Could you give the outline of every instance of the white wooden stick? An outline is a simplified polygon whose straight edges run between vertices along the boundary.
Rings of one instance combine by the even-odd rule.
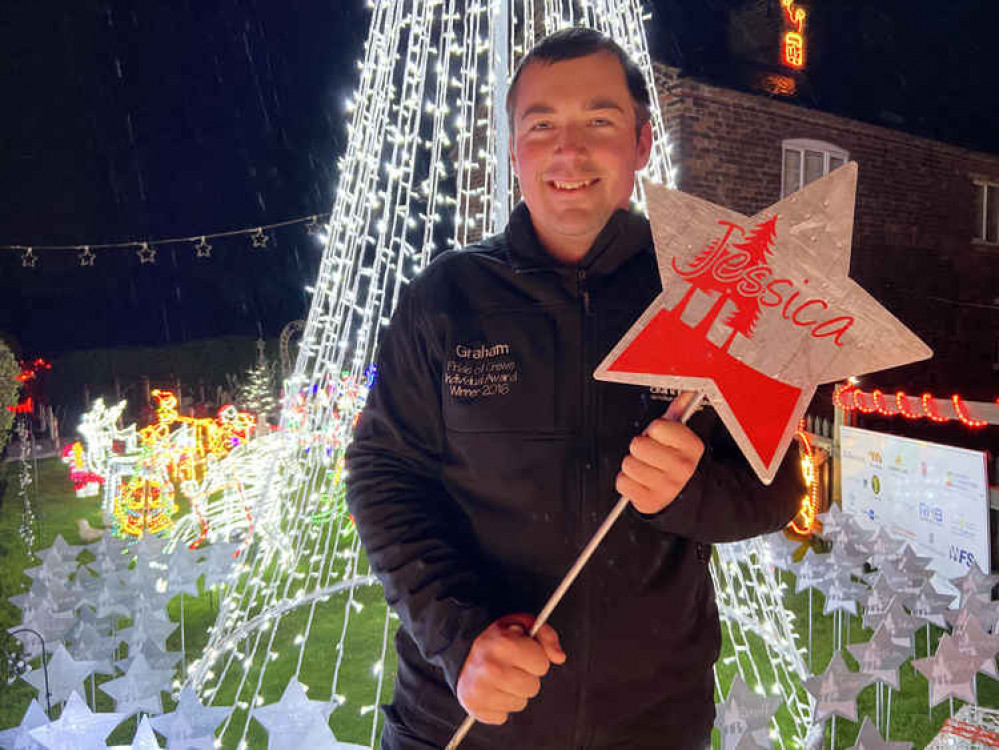
[[[546,603],[534,622],[528,634],[532,638],[536,636],[551,614],[611,528],[630,503],[628,498],[621,496],[617,503],[594,534]],[[475,723],[474,717],[468,714],[447,745],[445,750],[455,750],[460,744]],[[704,398],[704,393],[695,393],[684,408],[678,422],[685,423],[700,406]]]

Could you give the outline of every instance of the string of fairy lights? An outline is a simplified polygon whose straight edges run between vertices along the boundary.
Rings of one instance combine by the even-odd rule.
[[[22,268],[36,269],[43,255],[75,253],[79,267],[94,267],[99,255],[129,253],[134,252],[141,265],[155,264],[159,249],[166,246],[188,246],[198,260],[212,258],[212,241],[225,238],[246,237],[249,241],[249,247],[255,250],[267,249],[274,230],[303,225],[309,235],[322,239],[325,223],[329,218],[329,213],[312,215],[248,227],[191,235],[148,240],[130,240],[108,243],[93,242],[50,245],[38,243],[26,244],[0,244],[0,252],[5,251],[19,253]]]

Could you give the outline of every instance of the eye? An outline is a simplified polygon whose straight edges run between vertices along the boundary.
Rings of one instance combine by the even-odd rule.
[[[590,120],[590,124],[598,127],[612,125],[611,121],[605,118],[594,118]]]
[[[551,127],[551,123],[548,121],[537,121],[531,125],[530,130],[532,131],[548,129]]]

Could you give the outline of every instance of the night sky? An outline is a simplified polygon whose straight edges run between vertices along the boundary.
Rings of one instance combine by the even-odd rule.
[[[369,18],[363,0],[179,0],[172,3],[8,0],[0,20],[2,115],[0,119],[0,174],[5,184],[0,209],[0,244],[76,245],[210,233],[325,212],[332,204],[336,161],[346,145],[344,102],[351,93]],[[303,288],[314,281],[322,248],[299,228],[275,232],[265,250],[253,251],[247,238],[213,241],[212,259],[196,259],[192,244],[162,249],[155,265],[140,265],[134,250],[99,253],[94,268],[80,268],[76,251],[41,254],[36,268],[22,268],[19,253],[0,252],[0,334],[10,337],[25,355],[52,355],[91,347],[166,344],[228,334],[275,336],[287,322],[306,315],[308,300]],[[984,0],[928,3],[910,0],[809,0],[809,77],[800,103],[983,150],[999,151],[994,55],[985,49],[993,31]],[[730,53],[729,11],[757,0],[661,0],[653,4],[652,50],[654,58],[682,67],[686,73],[725,83],[740,63]]]

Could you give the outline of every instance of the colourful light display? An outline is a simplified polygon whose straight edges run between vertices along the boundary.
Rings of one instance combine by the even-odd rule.
[[[79,498],[90,497],[99,495],[105,479],[98,474],[87,469],[85,462],[84,447],[81,442],[76,441],[62,449],[61,460],[69,466],[69,477],[74,486],[75,495]]]
[[[938,399],[928,392],[918,397],[908,395],[903,391],[896,392],[893,397],[886,398],[882,391],[875,389],[868,395],[852,384],[844,384],[834,389],[833,402],[836,407],[848,412],[857,411],[863,414],[876,414],[886,417],[901,416],[909,420],[928,419],[937,423],[953,421],[951,417],[941,414],[937,403]],[[950,398],[957,420],[969,428],[978,429],[988,426],[989,421],[973,418],[970,414],[964,399],[955,393]]]
[[[807,12],[803,9],[795,6],[795,0],[781,0],[781,5],[785,13],[786,20],[793,28],[783,34],[781,45],[781,59],[784,64],[795,69],[802,69],[805,64],[805,49],[804,26]]]
[[[104,515],[113,532],[119,536],[140,536],[145,533],[162,533],[172,528],[174,516],[179,509],[176,503],[177,488],[191,500],[193,512],[201,518],[196,500],[184,489],[199,487],[211,466],[237,446],[247,442],[256,428],[255,417],[228,404],[222,407],[215,419],[186,417],[179,414],[177,396],[172,392],[158,389],[150,392],[157,404],[155,422],[137,431],[134,424],[121,431],[115,425],[125,406],[124,401],[109,411],[99,399],[92,413],[85,416],[81,429],[87,444],[75,443],[64,450],[63,459],[70,467],[70,476],[79,497],[98,494],[100,485],[104,485]],[[207,533],[207,523],[202,522],[202,531]]]
[[[801,470],[806,486],[806,492],[801,501],[799,512],[789,525],[795,533],[802,535],[812,534],[819,511],[818,479],[815,450],[802,424],[796,432],[799,445]]]

